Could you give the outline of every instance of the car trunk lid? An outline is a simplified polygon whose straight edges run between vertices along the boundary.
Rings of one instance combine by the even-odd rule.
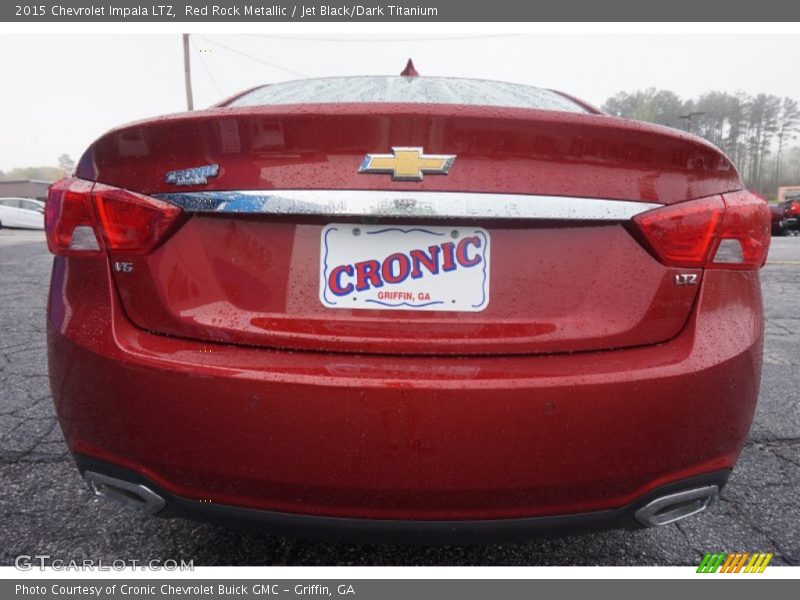
[[[675,275],[701,271],[665,267],[631,235],[629,217],[656,206],[739,189],[738,175],[724,156],[708,144],[682,133],[601,116],[518,109],[485,109],[478,107],[383,105],[324,105],[213,110],[138,123],[110,133],[93,145],[78,166],[81,177],[175,202],[191,213],[185,223],[150,255],[111,257],[130,266],[113,274],[124,307],[132,321],[146,330],[210,341],[307,350],[428,354],[494,354],[584,351],[659,343],[677,334],[689,316],[697,287],[675,285]],[[425,174],[421,181],[392,180],[391,174],[358,173],[367,153],[391,154],[392,148],[420,148],[421,155],[456,155],[448,175]],[[357,285],[358,265],[373,258],[383,279],[367,279],[368,288],[340,298],[356,308],[325,303],[326,284]],[[420,268],[421,277],[399,280],[405,260],[395,256],[388,272],[379,270],[393,255],[431,259],[438,243],[437,267]],[[465,247],[464,263],[484,261],[445,272],[449,241],[455,258],[460,239],[479,239]],[[419,297],[426,280],[442,282],[435,297]],[[172,171],[191,178],[182,187],[168,181]],[[484,293],[485,300],[475,311],[465,296]],[[331,280],[331,270],[350,265],[354,274],[339,270],[339,280]]]

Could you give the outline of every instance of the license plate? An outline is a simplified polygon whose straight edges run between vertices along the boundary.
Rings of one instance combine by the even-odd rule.
[[[489,302],[490,264],[490,234],[484,228],[472,227],[359,225],[335,223],[324,226],[321,235],[319,299],[325,307],[336,309],[368,309],[478,312],[484,310]]]

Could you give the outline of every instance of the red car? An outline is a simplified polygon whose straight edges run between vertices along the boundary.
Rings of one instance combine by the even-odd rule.
[[[781,203],[769,206],[771,217],[771,232],[773,236],[781,236],[789,234],[795,234],[800,231],[800,200],[796,199],[790,199]]]
[[[771,218],[771,232],[772,236],[781,236],[785,235],[787,228],[786,222],[787,220],[787,206],[784,204],[777,204],[775,205],[770,205],[769,207]]]
[[[409,76],[348,77],[280,83],[250,90],[208,110],[155,118],[114,129],[89,146],[72,177],[52,185],[46,207],[47,242],[55,256],[48,310],[49,372],[59,420],[81,472],[95,493],[150,514],[247,523],[279,533],[455,542],[530,535],[550,529],[661,525],[704,510],[724,485],[747,436],[759,389],[764,321],[758,275],[769,245],[770,216],[766,204],[744,189],[738,172],[720,151],[702,139],[671,129],[606,116],[570,95],[509,83]]]
[[[784,202],[785,216],[785,231],[800,232],[800,199],[794,198]]]

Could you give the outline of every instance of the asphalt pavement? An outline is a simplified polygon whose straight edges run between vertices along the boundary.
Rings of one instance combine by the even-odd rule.
[[[48,555],[59,560],[192,560],[197,565],[696,565],[707,551],[775,552],[774,564],[800,564],[800,301],[800,237],[773,239],[768,265],[761,272],[767,322],[761,394],[754,423],[737,467],[719,501],[705,514],[662,528],[637,531],[615,531],[536,540],[525,543],[456,547],[422,547],[338,544],[297,540],[179,520],[170,521],[137,515],[95,498],[86,489],[68,453],[53,411],[46,369],[45,318],[46,292],[52,260],[40,232],[0,230],[0,521],[0,565],[12,564],[18,555]]]

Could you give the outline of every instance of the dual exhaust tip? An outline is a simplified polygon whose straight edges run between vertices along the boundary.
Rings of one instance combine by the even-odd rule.
[[[638,509],[634,514],[635,519],[641,526],[652,527],[666,525],[699,513],[707,509],[719,494],[719,485],[708,485],[658,497]]]
[[[166,505],[165,499],[146,485],[131,482],[87,470],[83,473],[85,481],[96,496],[113,502],[133,511],[146,514],[155,514],[161,511]]]
[[[707,509],[719,494],[719,485],[709,485],[657,497],[634,512],[634,520],[644,527],[652,527],[666,525],[699,513]],[[156,514],[166,507],[165,499],[146,485],[123,480],[87,470],[83,473],[85,481],[96,496],[109,500],[136,512],[147,514]]]

